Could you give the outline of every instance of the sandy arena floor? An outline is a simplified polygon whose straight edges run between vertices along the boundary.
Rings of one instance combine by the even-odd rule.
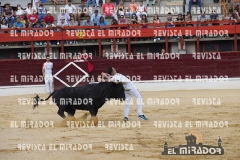
[[[41,105],[33,111],[31,104],[24,104],[20,105],[18,98],[30,98],[34,95],[28,95],[5,97],[0,97],[1,134],[0,135],[0,160],[12,160],[16,159],[21,160],[49,160],[62,159],[66,160],[70,159],[87,160],[95,159],[102,160],[116,160],[131,159],[135,160],[156,159],[172,159],[176,160],[189,159],[193,160],[197,159],[236,160],[240,157],[240,97],[240,90],[202,90],[200,91],[175,91],[153,92],[141,92],[144,99],[143,111],[149,121],[142,121],[138,119],[136,111],[136,105],[132,105],[129,117],[132,126],[128,128],[119,126],[111,127],[110,124],[113,121],[120,121],[122,125],[124,104],[120,104],[112,105],[107,103],[99,110],[98,119],[106,127],[78,127],[74,124],[74,128],[68,127],[61,117],[57,115],[58,107],[54,105]],[[217,146],[218,135],[222,140],[222,145],[225,151],[225,155],[197,155],[193,156],[189,155],[169,155],[165,156],[161,155],[163,148],[164,140],[167,139],[169,147],[177,146],[180,144],[186,145],[185,136],[193,131],[198,131],[202,136],[202,144]],[[172,98],[179,99],[179,105],[176,101],[175,105],[168,105],[164,104],[154,105],[147,104],[147,98]],[[25,128],[21,127],[21,121],[34,121],[32,122],[47,121],[53,126],[38,128]],[[212,121],[223,122],[227,121],[229,123],[221,127],[212,128],[205,126],[201,128],[195,126],[195,121]],[[217,98],[216,103],[220,101],[221,105],[194,105],[192,98]],[[182,127],[163,126],[163,124],[157,128],[154,121],[176,121],[182,124]],[[71,144],[85,147],[84,149],[74,150],[60,150],[61,144]],[[75,117],[80,117],[86,112],[77,110]],[[123,145],[128,144],[129,146],[123,148],[126,150],[119,150],[118,145]],[[192,125],[191,128],[185,126],[185,121],[191,121]],[[15,125],[10,121],[15,121],[19,128],[11,128]],[[39,150],[35,150],[33,144],[38,146]],[[47,95],[40,95],[41,98],[46,98]],[[113,148],[106,147],[112,144]],[[50,150],[55,145],[55,150]]]

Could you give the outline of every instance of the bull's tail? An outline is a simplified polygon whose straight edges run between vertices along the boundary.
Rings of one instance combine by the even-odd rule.
[[[33,109],[34,109],[38,106],[38,102],[41,101],[46,101],[53,95],[55,95],[53,94],[57,91],[55,91],[49,95],[46,99],[42,99],[36,94],[37,95],[33,98],[34,106],[33,104]]]

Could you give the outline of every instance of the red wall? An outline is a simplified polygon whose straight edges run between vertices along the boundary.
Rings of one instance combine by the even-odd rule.
[[[186,75],[191,75],[192,80],[198,75],[206,75],[227,76],[230,78],[236,77],[240,77],[240,53],[221,53],[221,59],[217,59],[211,60],[204,59],[198,60],[193,58],[193,56],[188,54],[184,55],[180,55],[180,59],[166,59],[168,60],[158,59],[143,59],[134,59],[122,60],[118,59],[112,60],[104,58],[98,57],[94,57],[90,62],[94,65],[94,70],[90,74],[91,78],[94,77],[96,81],[96,77],[102,72],[105,72],[108,67],[112,66],[119,72],[125,75],[140,77],[141,75],[141,80],[153,80],[155,75],[160,75],[181,76],[182,80]],[[42,74],[41,68],[44,61],[46,60],[2,60],[0,63],[0,86],[32,85],[44,84],[44,82],[21,82],[21,75],[32,75],[35,79],[35,76],[41,76]],[[83,75],[74,66],[70,66],[66,70],[59,74],[58,78],[59,77],[70,85],[77,83],[75,81],[71,83],[66,81],[66,75],[77,75],[75,76]],[[51,60],[54,65],[54,73],[56,73],[62,68],[69,63],[64,60]],[[78,63],[75,63],[88,73],[88,68],[87,63],[76,62]],[[64,85],[56,79],[54,81],[55,88],[63,87]],[[11,82],[11,75],[17,76],[18,82]],[[80,85],[87,84],[86,83],[80,83]]]

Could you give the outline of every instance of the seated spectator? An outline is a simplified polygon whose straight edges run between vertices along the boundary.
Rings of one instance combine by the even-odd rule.
[[[10,28],[12,28],[15,21],[13,10],[10,6],[10,3],[6,2],[8,3],[5,3],[4,7],[5,5],[5,8],[3,12],[3,16],[4,16],[6,20],[9,25]],[[11,23],[8,22],[11,21]]]
[[[69,26],[78,26],[78,22],[76,21],[75,20],[73,15],[70,16],[70,21],[68,23]]]
[[[113,18],[111,22],[111,25],[116,25],[116,27],[110,27],[111,30],[115,29],[119,29],[118,25],[118,21],[117,20]],[[113,42],[113,39],[111,39],[111,42]],[[119,39],[117,39],[117,42],[119,42]]]
[[[125,16],[125,7],[123,3],[123,0],[120,0],[120,2],[117,6],[116,8],[117,10],[117,15],[119,15],[124,14]]]
[[[76,19],[76,15],[74,13],[76,12],[76,8],[75,5],[72,4],[72,0],[68,0],[68,3],[65,7],[66,12],[64,12],[69,14],[69,16],[73,15],[74,17],[74,19]]]
[[[67,14],[65,10],[61,10],[61,12],[58,16],[58,18],[57,23],[61,22],[61,17],[65,17],[64,18],[66,21],[67,23],[70,19],[70,17],[68,13]]]
[[[153,0],[152,2],[152,6],[154,6],[156,1],[157,0]],[[146,3],[148,7],[149,5],[149,0],[146,0]],[[160,0],[158,2],[158,4],[160,4]]]
[[[192,17],[191,13],[188,12],[186,18],[185,17],[185,22],[190,23],[192,22]],[[185,36],[186,39],[190,39],[194,37],[191,36]],[[194,25],[192,24],[186,24],[186,26],[191,27]]]
[[[29,16],[27,15],[33,14],[33,12],[34,8],[33,8],[31,3],[28,3],[26,11],[26,15]]]
[[[71,16],[70,19],[69,23],[68,21],[68,26],[78,26],[78,22],[76,21],[75,20],[73,16]],[[75,43],[76,45],[77,41],[73,40],[75,41],[69,40],[71,41],[67,41],[67,44],[71,44]],[[72,30],[73,30],[73,29],[69,29]],[[76,29],[74,29],[74,30],[75,30]]]
[[[91,20],[94,24],[94,26],[97,26],[97,22],[100,20],[101,14],[98,13],[98,10],[95,10],[94,13],[93,15],[92,13]]]
[[[78,18],[78,23],[80,26],[80,21],[81,17],[85,17],[88,16],[88,8],[86,4],[85,6],[85,2],[82,0],[80,5],[78,7],[78,16],[77,14]]]
[[[13,28],[26,28],[25,24],[22,22],[21,23],[21,19],[20,16],[17,16],[17,21],[14,23]],[[17,33],[21,33],[21,30],[17,30]]]
[[[3,29],[8,29],[9,28],[9,24],[8,26],[7,22],[5,18],[3,18],[2,17],[1,22],[0,28]],[[0,33],[3,34],[4,33],[8,33],[8,31],[1,31]],[[2,46],[8,46],[8,44],[6,43],[2,43]]]
[[[130,11],[129,15],[130,13],[130,18],[132,18],[132,15],[137,13],[137,3],[136,5],[135,0],[132,0],[131,4],[129,5]]]
[[[22,9],[20,4],[18,4],[16,8],[15,14],[13,15],[17,16],[21,16],[19,17],[24,16],[25,16],[25,11],[23,10]]]
[[[102,9],[103,16],[106,17],[106,16],[109,17],[114,17],[117,21],[118,19],[117,14],[115,12],[115,5],[112,3],[110,3],[110,0],[106,0],[106,2],[107,3],[103,4]]]
[[[43,0],[40,0],[39,3],[39,4],[36,8],[38,14],[39,20],[40,22],[43,18],[44,20],[45,15],[46,17],[47,11],[42,1]]]
[[[38,15],[36,14],[36,10],[33,10],[33,14],[28,15],[29,28],[35,27],[34,26],[38,21]]]
[[[54,23],[54,18],[51,14],[51,11],[47,11],[47,14],[44,18],[44,25],[45,25],[50,22],[53,23]]]
[[[219,18],[217,13],[214,12],[216,11],[213,11],[210,16],[211,21],[217,21]],[[219,23],[212,23],[212,25],[219,25]]]
[[[167,24],[168,22],[167,27],[167,28],[171,28],[174,27],[174,23],[173,25],[174,21],[171,13],[169,11],[167,18],[166,19]]]
[[[186,18],[185,17],[185,22],[192,22],[192,17],[191,13],[188,12]],[[193,24],[186,24],[186,26],[193,26]]]
[[[94,26],[94,22],[91,20],[89,15],[85,18],[87,19],[83,21],[82,26]],[[84,29],[86,30],[90,30],[92,28],[86,28],[88,29]],[[82,41],[85,43],[86,41],[87,40]],[[94,43],[94,40],[92,40],[92,43]],[[93,13],[93,15],[94,15],[94,14]]]
[[[98,8],[99,7],[99,3],[101,3],[101,7],[104,3],[105,5],[105,0],[96,0],[96,4]]]
[[[143,1],[139,1],[139,6],[137,7],[137,11],[136,15],[137,15],[139,20],[141,20],[142,15],[145,15],[147,18],[147,10],[145,6],[143,5]]]
[[[224,15],[226,11],[226,10],[230,9],[228,7],[228,0],[221,0],[221,10],[223,14]]]
[[[92,20],[91,21],[89,14],[87,17],[86,15],[86,20],[83,21],[82,26],[94,26],[94,24]]]
[[[65,17],[61,17],[60,20],[61,21],[57,23],[57,27],[63,27],[61,28],[68,27],[68,23],[66,22]],[[57,43],[58,46],[60,44],[58,40]]]
[[[99,26],[103,27],[108,25],[108,22],[103,18],[105,17],[101,16],[99,21],[97,22],[97,26]]]
[[[205,22],[209,20],[209,18],[206,14],[205,16],[205,12],[201,12],[201,15],[198,16],[198,21],[203,22]],[[202,24],[204,23],[200,24],[200,26],[208,26],[208,24]]]
[[[132,24],[138,24],[141,22],[137,19],[139,18],[135,15],[137,14],[132,14],[131,23]],[[138,41],[138,38],[136,37],[132,40],[137,41]],[[136,29],[139,27],[132,27],[132,29]]]
[[[192,13],[191,12],[192,3],[193,4],[198,4],[200,8],[200,13],[202,10],[202,4],[201,0],[189,0],[188,8],[188,12]]]
[[[124,15],[123,12],[120,16],[120,18],[118,24],[127,24],[127,20]],[[120,29],[128,29],[128,27],[120,27]],[[124,38],[122,38],[122,43],[124,40]],[[127,43],[127,38],[125,40]]]
[[[180,23],[183,22],[184,22],[184,21],[183,17],[181,13],[179,13],[177,19],[176,17],[176,22]],[[175,27],[180,27],[181,25],[176,24]]]
[[[228,10],[227,10],[223,13],[225,13],[222,18],[222,20],[227,21],[229,21],[231,19],[231,16]],[[223,36],[226,38],[229,38],[229,35],[227,34]],[[230,23],[228,22],[229,23],[225,23],[222,25],[230,25]]]
[[[141,27],[144,28],[148,28],[148,25],[147,24],[149,23],[147,19],[147,16],[144,14],[143,13],[141,19],[140,24],[144,25]],[[144,38],[144,40],[147,40],[147,38]],[[149,39],[149,38],[148,37],[148,39]]]
[[[25,21],[25,16],[20,16],[21,22],[25,24],[26,28],[28,27],[27,24],[26,19]]]
[[[233,14],[231,16],[231,20],[234,20],[236,23],[239,19],[239,14],[237,10],[238,9],[234,9]]]
[[[38,21],[34,27],[35,28],[42,28],[41,23]],[[42,46],[43,43],[41,41],[39,42],[35,42],[35,45],[38,46],[38,45]],[[38,32],[38,30],[35,30],[35,32]]]
[[[153,23],[156,24],[160,24],[161,23],[161,22],[157,14],[155,14],[153,18]],[[154,37],[154,41],[155,43],[158,39],[160,42],[161,38],[161,37]],[[156,27],[154,28],[160,28],[160,25]]]

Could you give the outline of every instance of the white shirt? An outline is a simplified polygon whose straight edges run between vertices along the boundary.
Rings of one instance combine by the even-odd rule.
[[[146,12],[146,8],[143,4],[143,6],[138,6],[137,9],[138,12]]]
[[[117,73],[111,78],[114,78],[115,82],[122,82],[123,86],[125,90],[134,89],[135,88],[136,90],[136,87],[131,80],[130,80],[125,76],[121,74]]]
[[[73,11],[77,9],[76,8],[72,3],[71,6],[67,5],[66,4],[65,9],[67,10],[67,14],[68,12],[69,14],[75,12]]]
[[[61,17],[65,17],[65,20],[66,22],[70,20],[70,18],[69,14],[65,13],[67,14],[63,14],[61,12],[58,16],[58,21],[56,22],[61,22],[60,18],[61,20]]]
[[[63,23],[59,22],[58,21],[57,26],[62,26],[60,27],[67,26],[68,26],[68,23],[66,21]]]
[[[53,64],[52,62],[45,62],[44,64],[43,62],[43,66],[44,72],[47,76],[48,75],[50,74],[51,76],[52,72]]]
[[[34,8],[31,9],[27,8],[26,10],[27,14],[32,14],[33,12],[33,10]]]
[[[16,11],[16,15],[19,16],[23,15],[25,12],[21,9]]]

